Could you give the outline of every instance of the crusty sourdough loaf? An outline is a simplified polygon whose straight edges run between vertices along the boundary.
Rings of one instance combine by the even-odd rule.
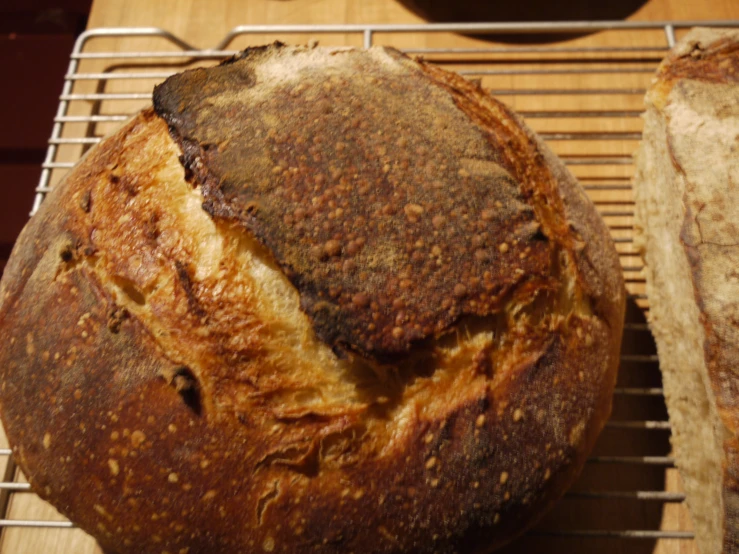
[[[89,153],[47,199],[17,242],[0,289],[3,345],[0,357],[2,415],[13,452],[36,491],[96,538],[109,553],[392,552],[484,552],[505,543],[531,525],[573,482],[608,415],[618,362],[625,294],[617,256],[604,223],[565,166],[506,108],[464,78],[386,49],[295,48],[278,44],[248,50],[216,68],[189,71],[169,79],[155,90],[154,104]]]
[[[703,554],[739,553],[739,412],[736,405],[739,400],[739,251],[736,247],[739,235],[739,31],[693,30],[675,47],[659,67],[657,77],[647,94],[644,136],[637,157],[636,195],[637,199],[637,235],[646,265],[647,289],[651,307],[650,324],[657,343],[667,405],[672,426],[672,443],[686,490],[699,548]]]

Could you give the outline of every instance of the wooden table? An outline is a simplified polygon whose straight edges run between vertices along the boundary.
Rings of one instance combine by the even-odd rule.
[[[154,26],[163,28],[199,48],[213,47],[233,28],[242,24],[424,23],[421,19],[394,0],[359,1],[343,0],[95,0],[88,28]],[[638,502],[627,497],[608,502],[581,497],[570,497],[542,523],[543,528],[573,528],[585,520],[596,527],[630,528],[650,522],[656,530],[690,530],[690,522],[684,503]],[[549,134],[554,151],[567,158],[630,155],[637,145],[641,121],[634,116],[572,119],[564,127],[562,120],[543,118],[529,120],[537,131]],[[655,552],[661,554],[698,554],[692,541],[663,539],[652,541],[606,540],[525,538],[505,551],[510,552],[588,552],[595,548],[604,552]],[[93,540],[79,530],[6,528],[0,538],[0,554],[100,554]],[[735,0],[650,0],[629,18],[634,21],[739,19],[739,3]],[[629,454],[622,449],[634,449],[633,453],[668,454],[667,432],[656,437],[648,432],[608,428],[594,454],[598,455]],[[447,34],[409,34],[376,36],[376,41],[410,48],[491,46],[488,42],[471,37]],[[664,44],[663,32],[606,32],[573,38],[556,46],[639,46]],[[679,478],[675,470],[624,466],[618,478],[633,482],[632,488],[659,490],[668,495],[679,492]],[[649,82],[649,73],[623,75],[558,75],[556,87],[592,87],[596,78],[599,87],[643,87]],[[5,516],[12,519],[63,520],[54,510],[30,493],[13,494]],[[157,38],[109,38],[96,40],[86,52],[172,49]],[[647,405],[637,398],[617,400],[613,415],[619,419],[664,419],[664,408],[658,399]],[[613,105],[614,97],[555,95],[546,98],[548,110],[602,109]],[[552,87],[552,76],[530,75],[483,77],[483,85],[496,89],[529,89]],[[588,164],[570,166],[584,183],[618,180],[627,184],[633,173],[631,165],[607,169]],[[70,114],[109,113],[132,113],[148,101],[125,101],[98,104],[81,102],[70,106]],[[653,386],[659,379],[655,363],[649,371],[625,365],[619,386]],[[630,190],[599,190],[595,186],[589,193],[600,206],[628,206],[632,199]],[[613,473],[605,474],[597,464],[587,467],[575,490],[605,489]],[[624,265],[640,263],[628,242],[630,218],[613,217],[614,226],[623,225],[619,247]],[[541,108],[542,97],[521,95],[502,98],[518,110],[529,113]],[[626,353],[650,356],[654,351],[650,341],[626,334]],[[556,133],[618,133],[620,140],[559,140]],[[105,91],[126,93],[155,83],[141,80],[134,84],[123,81],[108,81]],[[325,43],[361,45],[362,36],[348,34],[320,37]],[[84,60],[79,69],[88,72],[117,71],[105,60]],[[641,111],[641,96],[632,94],[619,97],[619,109]],[[83,145],[63,145],[55,161],[77,160]],[[271,36],[239,37],[230,47],[235,48],[275,38]],[[533,60],[521,57],[532,69],[552,67],[558,60]],[[73,93],[95,92],[95,82],[76,82]],[[92,133],[97,136],[113,131],[119,122],[99,124]],[[64,137],[85,136],[80,127],[71,124],[64,127]],[[449,63],[454,70],[475,68],[474,55],[462,63]],[[632,277],[628,287],[633,294],[643,293],[643,281]],[[614,60],[603,54],[604,63],[633,65],[633,60]],[[291,35],[290,42],[306,42],[310,35]],[[639,307],[631,306],[633,322],[642,316]],[[508,59],[498,67],[511,67],[515,60]],[[60,178],[60,171],[51,176],[52,184]],[[646,300],[638,300],[640,308],[647,308]],[[5,458],[0,458],[0,471],[4,470]],[[4,437],[0,437],[0,447],[6,447]],[[15,481],[22,482],[22,475],[16,474]]]

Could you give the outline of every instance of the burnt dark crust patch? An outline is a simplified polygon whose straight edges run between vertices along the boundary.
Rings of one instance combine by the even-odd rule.
[[[185,170],[203,190],[204,208],[212,217],[239,224],[265,246],[300,293],[301,308],[310,317],[317,336],[338,352],[351,351],[379,360],[388,360],[407,351],[413,342],[445,333],[461,316],[496,314],[513,291],[526,281],[532,290],[552,286],[551,251],[554,247],[542,234],[532,206],[532,193],[512,176],[505,155],[505,138],[486,133],[456,106],[449,93],[424,74],[417,63],[392,50],[374,54],[355,50],[326,52],[276,45],[247,50],[219,67],[193,70],[172,77],[154,90],[154,106],[182,150]]]

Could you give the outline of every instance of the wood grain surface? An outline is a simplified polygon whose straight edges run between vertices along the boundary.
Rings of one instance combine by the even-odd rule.
[[[629,184],[634,172],[631,163],[580,163],[589,160],[626,158],[635,150],[641,125],[642,94],[632,92],[600,94],[506,94],[501,99],[525,114],[531,127],[547,136],[550,146],[570,164],[600,209],[612,214],[605,218],[616,238],[625,239],[617,244],[632,294],[644,294],[643,278],[636,272],[627,271],[642,264],[629,243],[633,196],[628,187],[597,189],[603,183]],[[681,492],[678,472],[663,465],[592,463],[588,464],[573,491],[537,526],[538,535],[527,536],[503,551],[509,553],[572,552],[699,554],[691,539],[627,539],[547,536],[546,531],[582,529],[691,531],[690,519],[684,502],[634,498],[634,491]],[[394,0],[94,0],[88,28],[156,26],[169,31],[198,48],[214,47],[234,26],[245,24],[424,23],[423,19]],[[550,45],[558,47],[654,47],[654,51],[630,55],[623,53],[483,55],[452,56],[437,54],[429,57],[452,70],[473,71],[494,68],[497,74],[480,76],[484,86],[494,91],[558,89],[604,89],[641,90],[649,83],[651,72],[664,54],[665,33],[658,31],[609,31],[571,38]],[[0,535],[0,554],[101,554],[94,541],[79,530],[8,528]],[[628,18],[637,21],[739,19],[739,3],[735,0],[648,0]],[[593,456],[669,456],[668,430],[624,428],[617,423],[605,430]],[[625,355],[618,387],[660,387],[653,341],[644,327],[635,327],[625,333],[624,350]],[[376,44],[390,44],[404,48],[466,48],[507,44],[499,41],[445,33],[376,34]],[[180,59],[151,58],[132,61],[83,59],[77,72],[120,74],[134,70],[168,74],[193,65]],[[665,421],[666,411],[659,395],[621,395],[615,397],[613,421]],[[159,38],[99,38],[87,42],[84,52],[174,51],[178,48]],[[30,493],[12,493],[5,515],[7,519],[61,521],[55,510]],[[162,78],[110,80],[77,80],[72,93],[146,93]],[[234,49],[278,39],[297,44],[316,37],[321,43],[362,45],[361,34],[289,35],[262,34],[236,38],[228,47]],[[148,104],[146,98],[135,100],[71,101],[68,115],[129,115]],[[121,122],[64,124],[63,137],[100,137],[115,130]],[[87,146],[60,145],[56,162],[76,161]],[[643,325],[647,300],[631,301],[629,321]],[[565,118],[546,114],[557,112],[596,112],[604,110],[631,114]],[[564,71],[586,67],[606,67],[617,71],[582,74]],[[590,498],[591,491],[611,491],[612,498]],[[52,184],[58,181],[65,169],[52,172]],[[507,70],[529,70],[527,75],[506,74]],[[4,472],[7,458],[0,456],[0,471]],[[4,435],[0,437],[0,448],[7,447]],[[545,75],[538,73],[545,69],[559,72]],[[14,480],[24,482],[17,471]]]

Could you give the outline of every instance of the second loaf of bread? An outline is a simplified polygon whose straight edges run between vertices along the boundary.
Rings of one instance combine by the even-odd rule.
[[[737,241],[739,214],[739,31],[697,28],[685,36],[662,62],[646,97],[645,129],[637,158],[636,193],[636,235],[646,264],[647,290],[651,304],[650,325],[657,344],[677,466],[685,486],[697,542],[703,554],[739,553],[739,421],[737,414],[739,347],[739,309],[736,304],[739,293]]]

